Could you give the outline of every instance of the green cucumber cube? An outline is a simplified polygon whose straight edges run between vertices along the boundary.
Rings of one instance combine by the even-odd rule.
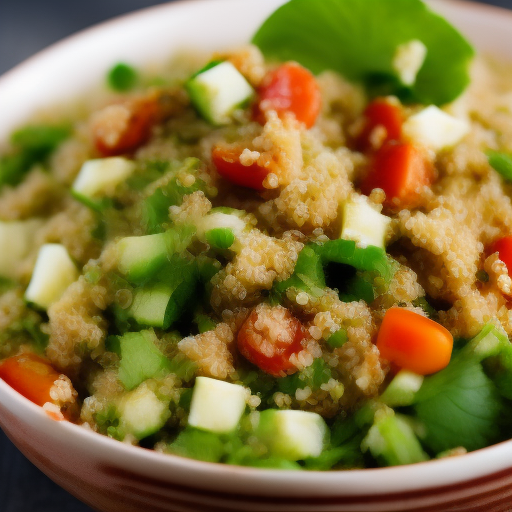
[[[368,204],[367,200],[362,195],[348,200],[343,204],[342,211],[342,226],[340,238],[347,240],[354,240],[360,247],[375,246],[384,249],[386,235],[391,219],[388,217],[378,212]]]
[[[216,433],[228,433],[233,431],[237,426],[241,418],[246,406],[246,400],[248,392],[246,388],[240,385],[206,377],[197,377],[194,387],[188,421],[189,425],[196,428]]]
[[[369,450],[373,457],[387,465],[392,466],[398,465],[411,464],[428,460],[428,455],[424,452],[418,439],[407,417],[402,415],[390,413],[377,416],[374,423],[361,443],[361,447],[363,451]]]
[[[25,299],[30,302],[43,309],[48,309],[54,302],[58,301],[69,285],[78,279],[79,274],[77,269],[64,246],[60,244],[45,244],[40,248],[36,262],[29,285],[25,293]]]
[[[138,440],[142,439],[155,433],[163,427],[170,415],[169,407],[169,403],[159,399],[146,383],[143,383],[132,391],[123,396],[120,400],[117,407],[120,417],[120,429],[126,434],[131,434]]]
[[[228,61],[206,66],[203,70],[195,75],[185,84],[192,103],[201,115],[212,124],[217,125],[229,124],[231,120],[231,115],[236,108],[249,101],[254,92],[252,87],[238,70]]]
[[[381,401],[390,407],[395,407],[408,406],[414,404],[414,397],[421,387],[424,377],[422,376],[407,370],[400,370],[395,376],[381,396]]]
[[[157,327],[166,329],[171,325],[166,318],[166,314],[173,289],[163,283],[158,283],[154,285],[141,288],[135,290],[132,303],[127,312],[139,325]]]
[[[321,416],[312,412],[297,410],[275,410],[271,409],[260,412],[260,418],[257,430],[257,435],[268,447],[271,455],[293,461],[302,460],[311,457],[318,457],[326,445],[328,437],[328,427]]]
[[[141,282],[155,273],[168,259],[168,250],[166,233],[160,233],[151,235],[127,237],[118,241],[116,246],[118,258],[118,270],[131,281],[135,283]]]

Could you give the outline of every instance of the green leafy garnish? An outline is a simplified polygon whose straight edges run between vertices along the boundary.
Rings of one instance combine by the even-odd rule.
[[[469,451],[474,450],[490,445],[498,439],[499,433],[498,421],[503,410],[503,403],[495,386],[485,374],[477,356],[469,350],[462,349],[443,370],[425,379],[422,386],[416,395],[414,408],[418,417],[426,427],[426,437],[422,442],[435,453],[462,446]]]
[[[348,337],[347,332],[344,328],[340,328],[340,329],[333,333],[326,341],[329,346],[333,349],[342,347],[348,340]]]
[[[4,185],[16,185],[21,182],[26,174],[35,163],[43,163],[58,146],[58,145],[70,135],[71,131],[67,126],[30,125],[22,128],[14,132],[11,136],[11,143],[13,147],[13,152],[0,158],[0,188]]]
[[[211,433],[188,427],[179,434],[175,441],[168,445],[169,451],[174,454],[193,459],[211,462],[219,462],[224,454],[224,444],[218,435]]]
[[[434,13],[420,0],[292,0],[275,11],[263,24],[253,38],[253,42],[262,50],[265,56],[282,61],[295,60],[316,73],[326,70],[335,70],[350,80],[373,83],[377,80],[388,85],[388,94],[398,94],[403,86],[399,82],[397,73],[392,66],[398,46],[414,40],[420,40],[427,48],[427,55],[409,95],[416,100],[425,104],[445,104],[459,96],[469,83],[469,65],[475,51],[466,40],[453,26],[440,16]]]
[[[512,181],[512,154],[506,153],[489,150],[486,152],[490,166],[495,170],[507,181]]]
[[[107,83],[110,88],[115,91],[124,92],[128,91],[134,88],[138,80],[138,73],[133,67],[128,64],[120,62],[110,69],[107,75]]]

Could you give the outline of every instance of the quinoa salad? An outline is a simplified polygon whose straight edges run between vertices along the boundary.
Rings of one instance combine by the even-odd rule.
[[[512,425],[512,278],[512,66],[475,55],[468,40],[418,0],[334,0],[290,0],[267,19],[247,46],[216,54],[178,56],[158,69],[137,69],[127,62],[114,63],[101,86],[72,104],[39,112],[0,147],[0,378],[57,420],[69,421],[122,442],[198,460],[264,468],[326,470],[400,465],[459,455],[509,439]],[[365,29],[374,15],[388,19],[387,32],[367,37]]]

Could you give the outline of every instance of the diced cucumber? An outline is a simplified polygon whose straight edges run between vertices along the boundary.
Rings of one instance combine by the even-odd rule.
[[[327,425],[321,416],[312,412],[297,410],[275,410],[269,409],[260,413],[260,418],[257,430],[257,435],[268,447],[271,455],[294,461],[301,460],[311,457],[319,457],[327,441],[328,431]]]
[[[391,407],[395,407],[408,406],[413,404],[415,395],[420,389],[424,379],[424,376],[405,370],[400,370],[395,376],[381,396],[380,398],[382,402]]]
[[[108,158],[95,159],[84,162],[79,173],[72,186],[71,191],[74,197],[88,205],[94,207],[98,205],[98,200],[104,197],[109,197],[113,195],[117,186],[123,182],[132,174],[135,169],[135,163],[125,158],[119,157],[110,157]]]
[[[417,74],[423,65],[427,54],[427,48],[424,43],[418,40],[410,40],[412,41],[399,45],[396,50],[393,60],[393,67],[397,73],[402,83],[407,86],[411,86],[415,83]]]
[[[17,266],[21,260],[27,256],[34,246],[34,237],[35,233],[43,223],[38,219],[31,219],[23,221],[0,221],[0,245],[3,249],[0,253],[0,276],[7,278],[12,278]]]
[[[216,433],[228,433],[234,430],[237,426],[245,409],[247,394],[247,389],[240,385],[227,382],[206,377],[197,377],[194,388],[188,421],[189,425],[204,430]]]
[[[501,326],[498,327],[488,322],[474,338],[470,340],[463,350],[476,356],[480,361],[490,357],[499,355],[505,346],[506,348],[510,343],[507,335]]]
[[[195,230],[194,226],[181,226],[170,229],[167,232],[141,236],[126,237],[118,241],[116,246],[117,254],[117,263],[118,269],[130,281],[136,284],[140,284],[154,276],[169,260],[172,255],[183,252],[192,240]]]
[[[363,451],[369,450],[373,457],[387,465],[391,466],[409,464],[425,461],[429,458],[423,450],[419,441],[406,416],[391,413],[377,416],[374,423],[361,443],[361,447]]]
[[[470,132],[470,126],[468,122],[454,117],[446,113],[434,105],[432,105],[413,115],[406,120],[403,125],[403,134],[409,139],[413,141],[426,146],[435,151],[439,151],[453,146],[462,140]]]
[[[163,427],[170,415],[169,407],[169,403],[159,399],[146,383],[144,382],[134,390],[122,397],[118,404],[117,408],[120,414],[120,428],[125,434],[129,433],[139,440],[155,433]]]
[[[200,240],[207,243],[213,247],[219,249],[226,249],[230,248],[234,250],[238,247],[233,247],[243,232],[250,228],[243,219],[245,212],[240,210],[215,208],[200,220],[197,227],[197,235]]]
[[[165,232],[151,235],[128,237],[122,239],[118,241],[116,246],[118,255],[118,270],[131,281],[136,283],[140,282],[154,274],[167,260],[168,252]]]
[[[343,204],[342,211],[342,228],[340,238],[354,241],[362,248],[372,245],[384,249],[386,233],[391,222],[390,218],[378,212],[368,204],[367,200],[362,195],[348,200]]]
[[[126,333],[119,338],[121,357],[119,369],[119,379],[127,390],[132,390],[148,378],[153,378],[166,373],[170,365],[170,361],[162,354],[155,344],[157,340],[156,336],[153,330],[145,330],[138,332],[132,332]]]
[[[48,309],[55,302],[59,299],[70,284],[77,280],[79,274],[77,269],[64,246],[60,244],[45,244],[40,248],[37,259],[29,285],[25,293],[25,299],[30,302],[43,309]]]
[[[166,315],[173,289],[163,283],[158,283],[154,285],[141,288],[135,290],[133,300],[131,305],[127,312],[139,325],[157,327],[166,329],[171,325]]]
[[[249,101],[254,92],[251,86],[239,71],[229,61],[209,64],[186,82],[186,87],[192,103],[198,111],[206,120],[215,125],[229,124],[231,120],[231,115],[236,108]]]

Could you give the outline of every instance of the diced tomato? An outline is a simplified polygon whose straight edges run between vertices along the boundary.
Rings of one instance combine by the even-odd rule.
[[[396,307],[388,310],[385,315],[377,337],[377,347],[380,351],[381,357],[401,368],[406,369],[421,375],[426,375],[437,372],[447,366],[450,360],[453,344],[453,338],[450,332],[438,323],[412,311]]]
[[[240,151],[222,146],[215,146],[212,151],[212,161],[220,175],[232,183],[240,186],[262,191],[264,191],[263,182],[272,169],[264,167],[255,162],[248,166],[244,165],[240,162]]]
[[[434,179],[434,170],[431,162],[423,149],[410,143],[401,143],[392,141],[383,145],[371,158],[369,171],[361,183],[361,191],[368,196],[374,188],[384,189],[386,196],[385,205],[392,208],[404,208],[417,206],[419,198],[419,193],[422,187],[430,185]]]
[[[148,140],[157,118],[157,107],[154,101],[136,101],[107,107],[98,115],[93,131],[95,145],[100,154],[106,157],[119,155],[133,152]]]
[[[506,266],[509,273],[510,274],[512,270],[512,235],[510,236],[506,236],[495,241],[491,246],[488,253],[492,254],[498,252],[500,260],[504,262]]]
[[[265,372],[277,377],[293,373],[297,370],[296,366],[289,360],[293,354],[298,354],[303,348],[302,342],[306,337],[306,332],[301,322],[297,319],[285,308],[281,306],[271,306],[262,303],[254,309],[242,326],[237,337],[237,343],[240,353],[247,359]]]
[[[256,105],[254,116],[256,120],[262,124],[265,124],[265,111],[274,110],[280,115],[291,111],[298,121],[303,123],[310,129],[315,123],[321,108],[321,94],[315,78],[307,69],[294,62],[288,62],[269,72],[264,78],[262,84],[258,90],[259,99]]]
[[[373,101],[368,105],[363,114],[365,121],[362,131],[356,142],[357,148],[361,151],[368,151],[372,149],[371,136],[374,131],[377,127],[381,127],[385,130],[385,134],[381,142],[398,141],[401,137],[403,118],[403,114],[400,105],[391,103],[381,98]]]
[[[21,394],[37,405],[42,406],[47,402],[54,402],[50,395],[50,391],[56,380],[58,380],[60,375],[46,360],[32,353],[24,353],[8,358],[0,362],[0,378]]]

